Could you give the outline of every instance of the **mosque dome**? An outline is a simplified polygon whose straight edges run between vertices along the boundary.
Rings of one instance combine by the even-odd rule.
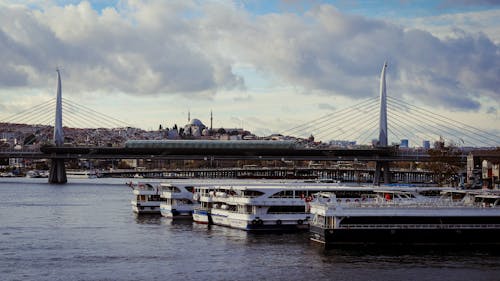
[[[191,120],[189,125],[194,126],[201,127],[205,127],[205,125],[198,119],[195,118]]]

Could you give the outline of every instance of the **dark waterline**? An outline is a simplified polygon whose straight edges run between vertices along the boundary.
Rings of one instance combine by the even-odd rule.
[[[0,208],[0,280],[441,280],[500,280],[500,255],[489,250],[433,249],[420,250],[406,249],[336,249],[327,250],[308,240],[308,233],[287,233],[253,234],[227,228],[194,224],[187,222],[176,223],[160,216],[136,216],[131,212],[130,201],[132,196],[130,188],[125,185],[125,179],[71,180],[67,185],[48,185],[45,179],[0,179],[0,191],[3,199]]]

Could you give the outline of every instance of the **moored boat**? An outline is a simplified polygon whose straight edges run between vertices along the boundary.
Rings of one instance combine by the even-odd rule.
[[[482,245],[500,245],[500,210],[498,194],[475,193],[460,191],[445,191],[442,197],[435,198],[419,198],[412,193],[405,191],[388,191],[378,190],[375,200],[354,202],[338,202],[333,193],[318,193],[311,204],[312,221],[310,227],[310,234],[311,240],[330,246],[355,245],[454,245],[459,244]]]
[[[314,183],[288,182],[284,183],[265,183],[230,185],[222,185],[196,188],[195,196],[199,197],[201,204],[200,208],[195,210],[194,214],[202,219],[194,219],[206,223],[211,219],[213,224],[251,231],[271,231],[308,230],[311,217],[309,213],[309,204],[313,194],[323,191],[331,191],[336,190],[339,194],[339,199],[346,201],[363,200],[362,196],[366,196],[366,201],[374,190],[369,187],[345,187],[334,184]]]
[[[160,211],[162,215],[168,218],[173,219],[192,219],[193,210],[198,204],[193,198],[194,186],[187,184],[183,184],[161,183],[160,188],[162,191],[160,197],[165,200],[160,204]]]
[[[92,170],[81,170],[83,171],[77,170],[68,170],[67,173],[67,177],[70,178],[92,179],[98,178],[98,174],[96,171]]]
[[[158,183],[153,183],[140,182],[136,183],[129,183],[129,186],[133,189],[133,193],[135,197],[131,202],[133,211],[138,214],[160,214],[160,205],[164,199],[160,198],[160,189]]]

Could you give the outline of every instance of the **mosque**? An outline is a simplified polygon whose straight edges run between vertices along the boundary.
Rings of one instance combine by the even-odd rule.
[[[244,130],[241,128],[213,128],[213,111],[210,112],[210,127],[206,126],[202,121],[196,118],[191,119],[189,110],[188,113],[188,123],[184,127],[178,128],[175,126],[167,132],[167,139],[179,139],[183,138],[190,139],[228,139],[226,140],[235,139],[253,139],[256,137],[249,132]]]
[[[195,118],[191,119],[190,116],[190,112],[188,112],[188,123],[183,127],[179,128],[175,125],[172,129],[168,130],[167,135],[167,139],[191,138],[198,139],[204,137],[209,137],[212,131],[213,115],[211,111],[210,124],[210,128],[203,124],[201,120]]]
[[[211,131],[212,130],[208,128],[198,119],[194,118],[188,121],[190,122],[184,126],[184,130],[183,131],[186,136],[190,136],[196,138],[201,138],[201,136],[209,136]]]

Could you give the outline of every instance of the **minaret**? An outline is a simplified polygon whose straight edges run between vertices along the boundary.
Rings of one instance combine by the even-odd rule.
[[[386,90],[386,86],[385,75],[387,66],[387,62],[384,62],[384,65],[382,69],[380,80],[380,109],[379,132],[379,146],[385,147],[388,146],[388,136],[387,131],[388,133],[387,124],[387,109]]]
[[[210,116],[210,131],[212,131],[213,127],[213,113],[211,109]]]
[[[54,135],[53,139],[56,146],[63,146],[64,142],[64,137],[62,123],[62,95],[61,80],[60,73],[59,69],[56,69],[58,77],[57,91],[56,104],[55,120],[54,129]]]
[[[188,125],[190,122],[190,111],[188,108]]]

